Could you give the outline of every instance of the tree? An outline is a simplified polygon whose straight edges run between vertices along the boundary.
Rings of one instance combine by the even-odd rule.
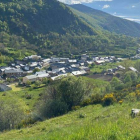
[[[25,116],[24,115],[24,111],[20,104],[15,101],[14,99],[10,100],[9,99],[5,100],[2,100],[1,98],[0,103],[0,131],[6,130],[8,129],[12,129],[16,127],[22,120]]]
[[[139,71],[140,71],[140,59],[139,61],[138,59],[134,65],[135,68]]]
[[[90,94],[90,89],[91,89],[82,78],[71,77],[67,77],[67,78],[62,79],[59,84],[54,86],[55,85],[48,86],[42,96],[40,101],[36,104],[36,109],[38,113],[39,113],[41,118],[47,117],[48,118],[56,116],[61,115],[72,109],[73,106],[80,105],[81,101],[83,100],[85,95]]]
[[[129,83],[133,81],[132,80],[130,76],[131,75],[126,75],[124,79],[124,83],[128,83],[129,81]]]
[[[28,80],[26,83],[27,86],[30,86],[31,85],[31,81]]]
[[[83,98],[86,94],[90,94],[90,89],[82,78],[70,77],[66,78],[64,78],[61,82],[58,88],[59,91],[61,95],[62,100],[68,105],[69,109],[71,109],[73,105],[74,106],[79,105]]]
[[[33,73],[39,72],[41,70],[39,68],[35,68],[33,71]]]
[[[43,84],[47,85],[48,83],[48,79],[47,78],[43,78],[42,81]]]
[[[121,83],[121,82],[117,77],[113,77],[110,83],[112,87],[116,87],[120,85]]]
[[[38,88],[41,84],[41,81],[37,80],[36,82],[35,80],[35,84]]]
[[[122,62],[122,64],[125,68],[124,72],[125,71],[126,73],[129,69],[129,67],[133,66],[132,63],[132,61],[130,60],[126,60]]]

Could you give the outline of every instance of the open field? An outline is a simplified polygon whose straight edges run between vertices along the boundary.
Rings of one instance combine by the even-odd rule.
[[[139,140],[140,138],[140,124],[139,126],[140,117],[133,118],[132,119],[130,115],[132,107],[133,108],[140,108],[140,103],[136,102],[134,103],[125,103],[121,105],[117,104],[113,106],[106,107],[102,107],[101,105],[92,105],[82,108],[79,110],[70,112],[66,115],[50,119],[43,122],[39,122],[36,124],[28,128],[19,130],[13,130],[9,132],[6,132],[0,135],[0,140],[90,140],[88,139],[97,140]]]
[[[23,90],[19,87],[16,87],[16,84],[13,84],[8,86],[12,88],[12,91],[19,91]]]
[[[114,77],[110,75],[96,74],[92,74],[94,75],[88,75],[87,77],[95,79],[100,79],[106,81],[112,81],[110,80]]]
[[[27,107],[27,110],[32,110],[35,104],[38,100],[40,96],[39,97],[40,93],[42,93],[45,87],[40,88],[36,89],[24,87],[16,87],[15,85],[11,85],[12,89],[11,91],[4,92],[0,92],[0,98],[4,100],[11,99],[12,101],[12,98],[17,99],[15,100],[20,101],[24,103],[24,104],[22,105]],[[32,98],[27,98],[30,97]]]

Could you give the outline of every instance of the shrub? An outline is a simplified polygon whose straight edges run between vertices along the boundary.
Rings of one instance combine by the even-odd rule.
[[[86,99],[81,102],[81,106],[86,106],[90,104],[91,104],[91,99]]]
[[[109,94],[106,94],[102,100],[103,104],[103,106],[107,106],[112,105],[115,101],[116,103],[116,100],[113,94],[113,93]]]
[[[137,90],[139,87],[140,89],[140,84],[136,85]]]
[[[79,118],[85,118],[85,115],[81,114],[79,114]]]
[[[119,102],[120,106],[123,102],[123,100],[120,100]]]
[[[103,99],[102,95],[98,94],[94,94],[96,95],[92,95],[91,98],[91,104],[98,104],[102,103],[102,97]]]
[[[80,106],[74,106],[73,105],[72,110],[76,110],[80,109]]]
[[[31,99],[33,97],[29,94],[27,94],[25,98],[27,99]]]
[[[39,105],[37,110],[41,116],[39,117],[44,118],[49,118],[59,116],[64,114],[68,111],[68,107],[66,103],[61,101],[60,99],[55,99],[57,100],[50,100],[45,103],[43,103],[40,107]]]
[[[16,128],[16,127],[22,120],[23,118],[24,120],[24,111],[22,107],[21,109],[21,105],[16,102],[16,100],[10,100],[12,99],[8,100],[9,99],[5,100],[0,100],[0,131],[12,129]]]

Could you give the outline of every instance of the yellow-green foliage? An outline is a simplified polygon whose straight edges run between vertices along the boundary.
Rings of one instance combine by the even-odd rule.
[[[116,100],[113,93],[109,94],[107,94],[103,97],[102,102],[103,100],[103,105],[106,106],[113,104],[115,101],[116,103]]]

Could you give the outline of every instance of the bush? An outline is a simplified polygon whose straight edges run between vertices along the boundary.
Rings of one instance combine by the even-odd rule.
[[[80,106],[74,106],[73,105],[72,110],[76,110],[80,109]]]
[[[109,94],[106,94],[102,100],[103,104],[103,106],[107,106],[112,105],[115,101],[116,103],[116,100],[113,94],[113,93]]]
[[[85,115],[81,114],[79,114],[79,118],[85,118]]]
[[[12,99],[8,100],[8,99],[6,100],[0,100],[0,131],[13,129],[17,127],[16,126],[22,121],[23,118],[24,120],[24,110],[22,109],[20,104],[17,104],[16,100],[10,100]]]
[[[68,107],[66,103],[61,101],[60,99],[55,99],[57,100],[51,100],[47,102],[42,104],[38,109],[38,110],[40,113],[41,117],[45,118],[49,118],[59,116],[64,114],[68,111]]]
[[[88,86],[82,78],[70,77],[66,78],[64,78],[61,82],[58,88],[61,98],[68,106],[70,111],[73,105],[74,106],[80,105],[81,102],[86,94],[90,94],[90,92],[91,88],[89,87]]]
[[[79,106],[83,99],[85,95],[90,93],[90,89],[88,85],[85,82],[85,81],[80,78],[74,77],[69,77],[62,79],[59,84],[55,85],[48,86],[45,91],[46,92],[42,94],[41,99],[36,106],[39,113],[41,117],[45,117],[49,118],[58,116],[63,114],[70,110],[75,109],[80,107],[77,106]],[[87,100],[89,101],[83,104],[89,104],[90,100]]]
[[[91,104],[98,104],[102,103],[102,100],[103,96],[99,94],[95,94],[91,96]]]
[[[29,94],[27,94],[25,98],[27,99],[31,99],[33,97]]]
[[[86,106],[90,104],[91,104],[91,99],[86,99],[81,102],[81,106]]]

